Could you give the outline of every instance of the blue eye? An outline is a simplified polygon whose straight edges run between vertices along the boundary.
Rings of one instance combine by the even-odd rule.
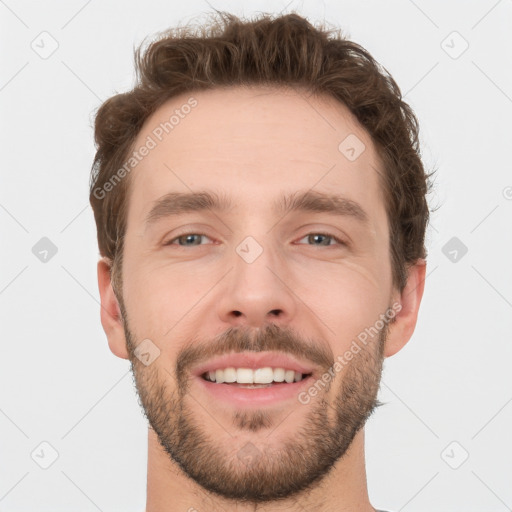
[[[199,237],[195,239],[198,240],[200,236],[201,237],[204,237],[209,238],[202,234],[196,233],[187,233],[179,236],[166,242],[164,245],[178,245],[182,247],[191,247],[201,245],[203,244],[197,243],[187,244],[186,242],[191,240],[192,239],[193,241],[193,237]],[[175,241],[178,241],[178,244],[174,244]],[[186,243],[179,243],[183,241]]]
[[[327,241],[333,240],[337,242],[341,245],[346,245],[342,240],[337,237],[334,236],[327,233],[311,233],[307,235],[301,239],[308,238],[308,241],[317,240],[320,238],[320,241],[325,240],[329,240]],[[325,243],[321,243],[319,244],[312,244],[320,247],[324,247],[334,245],[336,244]]]
[[[174,238],[163,244],[166,246],[173,245],[177,245],[181,247],[191,247],[205,245],[200,243],[201,237],[210,238],[205,235],[200,233],[186,233]],[[304,236],[301,240],[308,238],[308,242],[314,242],[310,245],[321,247],[327,247],[337,244],[332,244],[329,242],[333,240],[340,245],[347,245],[344,241],[333,235],[326,233],[311,233]],[[318,241],[320,239],[320,243],[316,243],[313,241]],[[321,243],[326,241],[327,239],[327,243]]]

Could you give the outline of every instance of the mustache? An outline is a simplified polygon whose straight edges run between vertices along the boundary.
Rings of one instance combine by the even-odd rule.
[[[233,352],[253,352],[276,351],[287,353],[301,359],[305,359],[326,370],[334,364],[334,355],[327,345],[310,339],[305,340],[290,328],[283,328],[275,324],[269,324],[255,332],[246,327],[231,328],[208,342],[195,342],[183,349],[177,357],[175,372],[178,382],[183,382],[186,375],[191,367],[204,362],[214,357]]]

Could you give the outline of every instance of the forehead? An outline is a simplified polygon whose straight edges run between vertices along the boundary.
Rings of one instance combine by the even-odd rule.
[[[365,206],[370,214],[384,214],[384,201],[378,176],[383,171],[371,138],[345,106],[329,96],[312,96],[298,90],[261,86],[216,89],[182,94],[164,103],[145,123],[137,137],[134,146],[136,151],[144,146],[150,148],[130,173],[128,221],[141,223],[155,200],[171,192],[190,192],[207,189],[238,199],[237,207],[265,207],[286,192],[314,189],[319,192],[335,192]]]

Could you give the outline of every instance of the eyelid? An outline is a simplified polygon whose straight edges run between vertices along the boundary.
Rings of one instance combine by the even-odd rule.
[[[168,239],[169,240],[163,242],[164,247],[165,246],[170,245],[178,239],[185,236],[194,235],[202,236],[211,239],[209,240],[214,240],[213,238],[206,234],[199,231],[186,231],[188,232],[179,233],[172,236],[172,238]]]
[[[306,237],[310,235],[319,235],[328,237],[333,239],[340,245],[347,246],[350,244],[345,239],[337,235],[335,235],[327,231],[324,231],[321,230],[317,231],[310,231],[300,238],[297,240],[301,240]],[[302,245],[306,245],[304,244],[299,244]],[[328,246],[326,247],[330,247],[332,246]],[[323,246],[318,246],[321,247]]]
[[[331,238],[336,241],[339,245],[348,246],[349,242],[343,238],[337,235],[335,235],[327,231],[319,230],[318,231],[312,230],[305,234],[296,240],[301,240],[310,235],[318,235],[325,236]],[[163,243],[164,246],[175,245],[173,242],[182,237],[190,235],[196,235],[206,237],[213,241],[213,238],[206,234],[199,231],[193,231],[189,230],[182,233],[175,234],[168,240]],[[324,247],[332,247],[331,245]],[[301,245],[308,245],[306,244],[298,244]]]
[[[217,240],[219,239],[207,234],[210,228],[200,223],[197,224],[193,223],[185,226],[181,226],[181,228],[176,228],[175,230],[165,233],[167,234],[160,239],[162,245],[169,245],[171,241],[175,241],[178,238],[189,235],[198,235],[206,237],[212,240]]]

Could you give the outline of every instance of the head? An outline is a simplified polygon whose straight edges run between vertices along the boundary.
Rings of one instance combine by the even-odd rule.
[[[223,14],[199,34],[191,26],[169,31],[135,54],[137,81],[132,91],[109,98],[100,108],[95,119],[96,152],[89,196],[95,215],[101,259],[98,268],[103,324],[112,352],[131,361],[141,403],[151,426],[170,459],[203,488],[232,500],[269,501],[301,492],[323,478],[344,455],[376,405],[383,360],[402,348],[414,332],[425,276],[428,177],[420,159],[417,121],[393,79],[362,47],[343,38],[338,31],[316,28],[296,14],[244,22],[229,14]],[[293,384],[294,393],[280,401],[245,404],[212,394],[203,371],[214,358],[232,354],[259,356],[284,354],[304,369],[304,380]]]

